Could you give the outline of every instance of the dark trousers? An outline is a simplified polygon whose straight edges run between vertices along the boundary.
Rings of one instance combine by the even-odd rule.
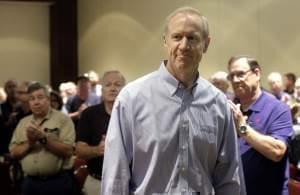
[[[78,187],[75,181],[71,171],[64,171],[58,174],[58,175],[47,178],[26,176],[24,179],[22,186],[22,195],[76,195],[80,193],[79,191],[78,193]]]

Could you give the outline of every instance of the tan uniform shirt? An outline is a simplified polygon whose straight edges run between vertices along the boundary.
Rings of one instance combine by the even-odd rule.
[[[28,154],[21,160],[22,167],[25,174],[35,176],[45,176],[52,175],[57,173],[63,169],[70,169],[72,166],[71,158],[65,159],[56,155],[49,151],[44,147],[38,143],[38,146],[30,150]],[[73,145],[75,141],[75,132],[73,123],[69,117],[62,113],[53,109],[51,109],[47,115],[41,123],[41,126],[47,136],[55,137],[64,143],[68,144]],[[34,120],[33,114],[21,120],[18,125],[14,132],[12,139],[10,143],[10,149],[14,147],[16,144],[20,144],[28,141],[26,134],[26,127],[29,122]]]

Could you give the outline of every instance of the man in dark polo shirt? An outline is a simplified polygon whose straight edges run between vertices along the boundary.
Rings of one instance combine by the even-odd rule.
[[[119,71],[108,71],[103,75],[102,82],[102,103],[97,105],[92,106],[83,111],[80,118],[78,125],[77,133],[77,141],[76,152],[79,158],[87,159],[88,165],[89,175],[85,183],[84,189],[87,195],[92,195],[100,193],[100,184],[104,151],[105,136],[109,122],[113,104],[118,94],[121,89],[125,84],[125,79]]]
[[[100,98],[91,92],[91,84],[89,78],[85,76],[79,76],[77,79],[77,94],[73,96],[72,96],[67,100],[66,107],[68,114],[74,122],[75,128],[77,127],[79,119],[83,110],[90,106],[95,105],[100,103]]]
[[[278,100],[272,95],[262,90],[260,85],[261,73],[261,68],[257,61],[253,58],[246,56],[235,56],[230,59],[228,65],[229,74],[228,78],[231,82],[238,104],[230,103],[234,115],[239,137],[240,150],[241,154],[247,191],[247,195],[288,195],[288,190],[289,166],[287,155],[287,146],[292,134],[292,121],[289,107],[284,103]]]

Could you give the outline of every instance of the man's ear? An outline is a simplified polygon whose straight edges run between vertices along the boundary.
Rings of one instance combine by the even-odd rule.
[[[165,48],[166,46],[166,35],[164,33],[163,38],[163,44]]]
[[[252,71],[259,77],[261,77],[261,70],[258,68],[256,68]]]
[[[207,50],[210,43],[211,38],[210,37],[206,37],[208,38],[206,39],[204,45],[205,43],[203,51],[205,54]]]

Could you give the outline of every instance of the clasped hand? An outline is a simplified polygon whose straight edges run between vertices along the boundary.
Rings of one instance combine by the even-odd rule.
[[[27,125],[26,132],[26,133],[28,140],[30,146],[34,145],[37,141],[43,137],[44,137],[45,133],[42,131],[41,127],[36,124],[32,121]]]

